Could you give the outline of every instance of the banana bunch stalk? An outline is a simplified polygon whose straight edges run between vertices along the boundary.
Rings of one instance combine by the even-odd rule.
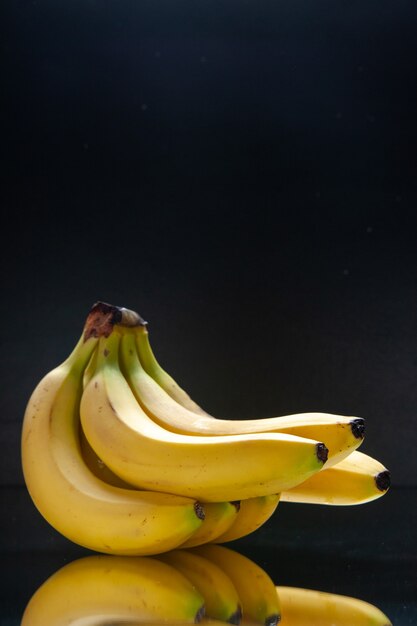
[[[232,541],[253,532],[269,519],[281,501],[328,504],[356,504],[369,501],[385,493],[389,486],[389,473],[379,462],[356,450],[364,439],[364,419],[319,413],[310,413],[262,419],[234,420],[217,419],[201,409],[158,363],[151,349],[146,323],[136,312],[99,302],[92,307],[79,340],[69,357],[40,381],[29,400],[23,422],[21,446],[23,471],[28,490],[39,511],[55,529],[72,541],[95,551],[119,555],[154,555],[180,548]]]
[[[288,626],[391,626],[390,619],[376,607],[362,600],[334,594],[292,587],[277,586],[266,572],[252,560],[224,546],[206,545],[196,549],[171,551],[157,557],[130,557],[103,555],[88,556],[74,561],[64,566],[44,582],[32,596],[24,611],[21,626],[113,626],[147,624],[184,624],[196,623],[218,626],[228,624],[260,626],[275,626],[279,623]]]

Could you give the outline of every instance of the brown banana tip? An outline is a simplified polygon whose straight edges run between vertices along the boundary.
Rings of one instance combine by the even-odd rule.
[[[240,605],[238,605],[238,607],[236,611],[231,615],[227,621],[227,623],[233,624],[237,626],[238,625],[240,624],[242,617],[242,610]]]
[[[234,501],[231,501],[230,504],[234,506],[236,508],[237,512],[239,511],[241,506],[241,502],[238,500]]]
[[[125,308],[116,306],[101,301],[97,301],[92,307],[87,317],[84,329],[84,341],[86,341],[91,337],[108,337],[116,324],[127,327],[146,326],[147,322],[136,312]]]
[[[319,460],[324,464],[327,461],[328,457],[328,448],[322,443],[317,443],[316,446],[316,455]]]
[[[390,472],[387,470],[381,472],[375,476],[375,482],[378,489],[378,490],[383,491],[383,492],[388,490],[391,484],[391,481]]]
[[[362,418],[354,418],[350,423],[352,432],[355,438],[359,439],[363,439],[365,435],[365,420]]]
[[[203,504],[197,501],[197,502],[194,503],[194,510],[196,515],[200,520],[204,520],[205,518],[205,512]]]
[[[277,626],[277,625],[281,620],[281,616],[278,614],[272,614],[265,619],[265,626]]]
[[[205,614],[205,607],[203,604],[198,610],[196,614],[194,619],[194,623],[199,623],[204,618]]]

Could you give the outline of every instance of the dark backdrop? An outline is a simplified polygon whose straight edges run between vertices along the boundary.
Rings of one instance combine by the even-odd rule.
[[[66,357],[79,335],[90,305],[99,299],[136,309],[148,320],[153,345],[160,362],[208,411],[223,417],[258,417],[306,411],[321,411],[365,416],[369,432],[363,450],[377,457],[392,470],[394,486],[416,486],[417,458],[414,452],[417,397],[416,312],[416,138],[417,52],[414,0],[308,1],[100,1],[2,0],[1,7],[2,49],[3,257],[1,482],[21,486],[19,439],[22,415],[30,392],[42,375]]]

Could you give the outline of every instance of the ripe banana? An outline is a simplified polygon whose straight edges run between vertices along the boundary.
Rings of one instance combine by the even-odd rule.
[[[331,593],[283,586],[276,586],[280,600],[282,613],[282,620],[279,626],[392,626],[388,617],[376,607],[364,601],[354,598]]]
[[[204,598],[205,616],[233,624],[239,624],[242,616],[242,612],[239,595],[231,580],[221,568],[210,560],[187,550],[174,550],[158,557],[165,563],[170,565],[185,576],[191,582]]]
[[[280,498],[280,494],[273,494],[271,495],[251,498],[240,501],[240,507],[235,520],[229,528],[222,534],[217,536],[212,542],[216,543],[222,543],[235,540],[245,536],[255,531],[269,519],[275,511],[278,505]],[[200,532],[200,528],[197,532],[196,533]]]
[[[204,501],[230,501],[278,492],[296,485],[321,469],[327,456],[327,450],[324,445],[313,440],[275,433],[227,436],[223,437],[196,437],[172,433],[158,426],[143,410],[134,396],[119,367],[118,354],[123,327],[115,326],[110,335],[99,339],[96,373],[83,391],[80,406],[82,427],[91,446],[111,470],[127,482],[137,487],[198,498]]]
[[[205,518],[201,526],[194,532],[192,536],[183,543],[179,548],[187,548],[196,546],[213,541],[217,541],[217,538],[229,529],[235,522],[239,513],[240,506],[240,502],[212,502],[204,504]]]
[[[21,626],[66,626],[84,624],[102,624],[129,623],[133,621],[159,620],[192,623],[200,620],[204,612],[204,598],[190,581],[177,569],[153,558],[141,557],[119,557],[102,555],[85,557],[72,562],[61,568],[41,585],[31,598],[24,611]]]
[[[123,336],[121,350],[122,368],[136,398],[146,413],[156,422],[170,431],[181,434],[214,436],[273,432],[290,434],[324,442],[329,451],[326,467],[333,465],[347,456],[363,442],[365,426],[363,418],[357,418],[320,413],[308,413],[260,419],[234,420],[217,419],[205,413],[189,409],[189,396],[174,399],[165,389],[168,384],[160,384],[165,380],[155,365],[155,357],[151,356],[147,330],[143,327],[138,327]],[[144,363],[148,364],[148,371],[153,372],[155,379],[147,373]],[[175,389],[177,396],[178,387],[171,384],[169,388]],[[145,360],[143,365],[140,360],[139,354]],[[150,368],[149,363],[154,364]]]
[[[91,473],[82,456],[79,439],[79,404],[82,391],[83,372],[97,344],[97,339],[92,332],[92,328],[98,333],[96,316],[90,314],[83,335],[72,353],[64,363],[45,376],[35,389],[28,403],[23,422],[21,448],[23,472],[28,490],[39,511],[54,528],[74,542],[91,549],[114,554],[154,554],[175,548],[189,538],[202,523],[204,511],[201,505],[194,500],[169,494],[132,491],[111,486],[103,482]]]
[[[240,502],[215,502],[205,503],[204,508],[204,519],[200,527],[195,530],[191,537],[178,547],[185,548],[196,546],[216,540],[217,537],[225,532],[234,524],[240,509]],[[132,490],[134,488],[114,474],[99,458],[88,442],[81,427],[80,431],[81,449],[85,461],[92,473],[108,484]],[[270,496],[260,497],[260,500],[268,500]]]
[[[354,451],[351,455],[334,466],[311,477],[301,484],[281,494],[281,501],[314,504],[341,505],[354,505],[368,502],[383,496],[390,487],[390,473],[379,461],[358,451]]]
[[[281,613],[280,602],[274,583],[264,570],[251,560],[235,551],[225,547],[211,544],[191,549],[192,553],[199,555],[219,566],[231,580],[236,589],[241,602],[243,620],[267,626],[275,626],[279,623]]]

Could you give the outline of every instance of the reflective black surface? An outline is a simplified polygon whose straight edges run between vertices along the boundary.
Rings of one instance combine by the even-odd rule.
[[[100,299],[138,310],[150,323],[153,345],[162,364],[207,411],[224,418],[262,417],[309,411],[323,411],[366,418],[367,434],[363,451],[381,460],[392,471],[393,487],[382,499],[360,507],[338,508],[280,504],[274,517],[257,533],[232,545],[261,565],[278,583],[353,595],[378,605],[397,626],[417,624],[417,456],[415,452],[417,389],[416,107],[417,51],[415,0],[346,2],[329,0],[274,1],[122,0],[2,0],[0,9],[2,85],[2,226],[2,285],[0,374],[2,383],[0,483],[1,626],[17,626],[26,603],[39,585],[63,564],[87,553],[58,535],[41,519],[25,491],[20,463],[20,429],[27,398],[41,377],[65,358],[74,345],[91,304]]]
[[[417,522],[414,503],[417,493],[411,489],[393,489],[380,500],[356,507],[333,507],[297,505],[281,503],[273,517],[260,530],[248,537],[227,545],[252,559],[266,571],[277,585],[311,588],[355,597],[368,601],[383,610],[396,626],[410,626],[416,623],[417,617]],[[2,608],[0,622],[1,626],[17,626],[27,602],[42,582],[66,563],[91,553],[68,542],[49,527],[33,507],[24,489],[2,489],[2,511],[7,522],[2,539],[2,582],[0,594]]]

